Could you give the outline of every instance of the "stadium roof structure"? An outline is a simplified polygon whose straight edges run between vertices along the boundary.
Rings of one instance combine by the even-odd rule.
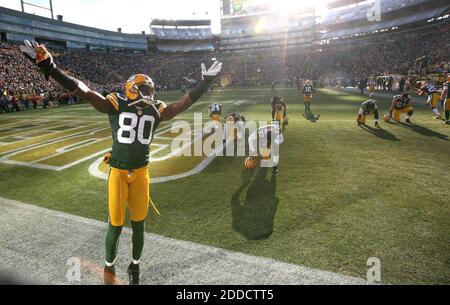
[[[200,26],[211,26],[211,20],[177,20],[157,19],[153,19],[150,24],[150,26],[172,26],[176,27],[181,26],[189,26],[193,27]]]
[[[108,34],[119,34],[124,36],[128,36],[141,37],[143,34],[132,34],[120,33],[113,31],[105,30],[93,27],[86,26],[68,22],[64,21],[57,20],[33,14],[21,12],[3,7],[0,6],[0,14],[9,15],[19,17],[25,17],[30,20],[40,21],[51,24],[61,26],[61,25],[69,27],[74,29],[78,29],[86,31],[87,30]]]
[[[392,2],[387,0],[380,0],[381,17],[381,21],[373,22],[369,21],[366,16],[367,10],[373,4],[366,2],[360,6],[350,7],[337,11],[331,12],[322,22],[323,31],[322,38],[325,39],[352,36],[362,34],[374,33],[397,29],[406,26],[413,27],[427,25],[429,20],[442,20],[438,17],[449,13],[450,4],[446,0],[400,0],[396,2]]]
[[[329,9],[333,9],[337,8],[351,5],[360,3],[361,2],[367,2],[367,0],[335,0],[337,1],[333,1],[327,4],[327,6]]]
[[[0,7],[0,31],[5,33],[8,41],[19,42],[25,39],[39,39],[47,41],[52,41],[65,44],[69,47],[73,48],[92,47],[126,49],[147,50],[147,37],[142,34],[130,34],[100,29],[48,18],[18,11],[2,7]]]

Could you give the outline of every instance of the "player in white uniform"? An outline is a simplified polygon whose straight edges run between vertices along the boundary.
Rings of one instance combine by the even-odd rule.
[[[274,175],[279,173],[278,165],[280,157],[279,156],[279,146],[284,143],[284,138],[282,133],[278,124],[274,125],[263,126],[249,136],[249,148],[250,156],[246,160],[245,166],[250,169],[256,167],[256,159],[259,155],[262,159],[261,166],[268,167],[272,167]]]

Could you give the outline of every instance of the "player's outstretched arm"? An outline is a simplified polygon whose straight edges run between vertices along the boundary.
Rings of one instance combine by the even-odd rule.
[[[214,80],[218,76],[222,69],[222,63],[216,60],[209,70],[207,70],[205,64],[202,64],[202,80],[197,87],[192,90],[184,96],[177,102],[170,104],[161,115],[162,120],[166,121],[171,119],[180,113],[187,109],[201,97],[208,87]]]
[[[389,113],[392,115],[394,109],[396,104],[396,100],[394,98],[391,103],[390,110],[389,108]]]
[[[45,45],[41,45],[34,41],[30,42],[26,39],[20,48],[24,55],[40,68],[44,74],[47,80],[51,77],[71,93],[87,101],[97,110],[103,113],[107,113],[110,111],[111,105],[102,95],[90,89],[82,82],[72,77],[57,67],[53,60],[53,58],[49,51],[45,47]]]

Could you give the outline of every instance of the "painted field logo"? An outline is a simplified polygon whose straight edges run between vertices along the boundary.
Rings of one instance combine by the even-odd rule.
[[[267,122],[255,122],[249,121],[242,124],[231,125],[203,121],[202,113],[195,113],[193,119],[182,121],[163,122],[156,131],[150,149],[152,183],[160,183],[184,178],[200,173],[218,156],[236,157],[255,156],[264,150],[262,146],[272,137],[270,160],[261,161],[261,167],[271,167],[278,162],[278,144],[282,142],[274,131],[280,128]],[[111,129],[105,118],[97,116],[75,116],[69,115],[60,117],[54,116],[42,116],[38,119],[19,119],[3,124],[0,129],[0,163],[56,171],[62,171],[73,167],[89,160],[96,159],[89,167],[90,174],[96,177],[107,180],[110,166],[102,162],[105,154],[111,151],[112,144]]]
[[[23,166],[57,171],[61,171],[93,158],[96,156],[105,152],[111,147],[111,132],[106,122],[93,117],[80,119],[81,118],[69,117],[60,118],[54,117],[46,117],[46,118],[30,120],[31,119],[16,120],[8,124],[3,124],[0,130],[0,163]]]
[[[90,173],[97,177],[107,179],[108,167],[100,162],[105,154],[111,150],[112,144],[111,129],[106,119],[98,116],[71,116],[57,117],[43,116],[38,119],[19,119],[3,124],[0,129],[0,163],[56,171],[62,171],[97,157],[100,158],[90,166]],[[172,151],[172,143],[177,134],[170,131],[177,126],[177,122],[171,123],[162,123],[156,132],[151,148],[152,172],[158,173],[159,176],[152,175],[152,183],[169,181],[189,176],[201,172],[215,157],[198,156],[190,158],[176,157],[178,151]],[[191,143],[186,143],[183,149],[202,139],[202,132],[192,129]]]

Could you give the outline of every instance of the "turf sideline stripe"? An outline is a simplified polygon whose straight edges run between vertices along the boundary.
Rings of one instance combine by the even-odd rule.
[[[155,284],[273,284],[352,284],[370,284],[363,279],[278,261],[191,242],[174,239],[151,233],[145,233],[145,242],[148,246],[144,254],[145,260],[150,267],[141,274],[151,273],[150,278],[143,278],[144,283],[151,282]],[[106,223],[44,208],[0,197],[0,204],[5,211],[0,216],[0,231],[15,232],[8,236],[8,247],[0,249],[0,257],[5,256],[3,268],[9,269],[26,268],[21,272],[26,272],[32,277],[58,284],[68,283],[64,276],[67,270],[59,264],[69,256],[74,255],[93,264],[102,260],[104,253],[100,240],[103,240],[107,227]],[[129,244],[132,232],[128,227],[123,229],[122,243],[128,245],[118,252],[121,260],[125,253],[131,256]],[[83,274],[84,284],[101,284],[100,274],[95,278]],[[49,238],[51,246],[41,242],[39,238]],[[20,231],[13,228],[14,224],[21,226]],[[49,252],[49,256],[36,254]],[[23,226],[23,221],[32,225]],[[28,263],[23,264],[25,259]]]

